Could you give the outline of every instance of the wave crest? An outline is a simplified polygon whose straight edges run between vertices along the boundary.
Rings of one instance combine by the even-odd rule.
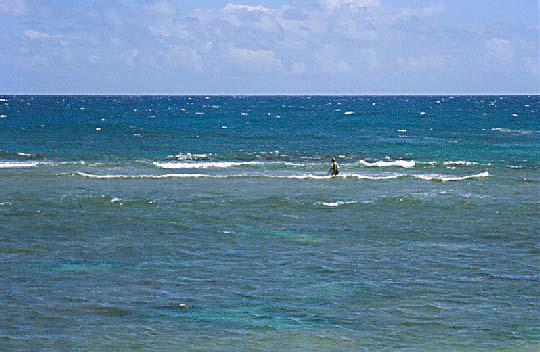
[[[364,160],[360,160],[357,164],[369,167],[392,167],[413,168],[416,164],[417,163],[413,160],[401,160],[387,161],[383,161],[369,162]]]
[[[400,174],[375,176],[356,174],[345,174],[337,176],[331,176],[310,174],[296,175],[274,175],[252,174],[210,175],[212,174],[195,174],[191,173],[177,174],[147,175],[122,175],[118,174],[114,175],[99,175],[82,172],[77,172],[70,175],[75,175],[93,179],[155,179],[178,178],[217,178],[221,179],[236,178],[268,178],[273,179],[322,180],[343,179],[354,178],[360,180],[385,180],[403,178],[415,178],[430,181],[446,182],[488,177],[489,173],[487,171],[473,175],[459,176],[441,175],[419,174]]]

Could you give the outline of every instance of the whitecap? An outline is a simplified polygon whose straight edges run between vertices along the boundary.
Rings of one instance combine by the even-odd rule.
[[[434,181],[446,182],[451,181],[458,181],[470,179],[481,178],[489,177],[489,173],[486,171],[481,173],[473,175],[461,176],[462,177],[457,176],[439,175],[412,175],[413,177],[418,178],[423,180]]]
[[[21,152],[18,152],[17,155],[27,157],[33,157],[36,155],[34,154],[25,153]]]
[[[263,164],[263,162],[250,161],[248,162],[236,162],[222,161],[220,162],[153,162],[153,166],[154,165],[161,168],[176,169],[181,169],[218,168],[227,168],[232,167],[252,165],[256,165]]]
[[[45,164],[44,163],[38,162],[0,162],[0,168],[20,168],[35,167],[41,164]]]
[[[361,160],[357,163],[364,166],[373,167],[392,167],[413,168],[415,165],[417,163],[413,160],[404,160],[384,161],[368,162],[364,160]]]
[[[299,167],[307,165],[303,163],[286,162],[274,161],[229,161],[186,161],[184,162],[153,162],[153,165],[161,168],[170,169],[196,169],[219,168],[227,168],[244,166],[265,165],[281,165]]]
[[[175,174],[153,175],[126,175],[116,174],[100,175],[92,174],[81,172],[76,172],[74,175],[80,176],[93,179],[153,179],[176,178],[225,178],[228,176],[217,176],[201,174]]]
[[[239,178],[259,178],[309,180],[329,180],[337,178],[345,179],[348,178],[355,178],[361,180],[384,180],[411,177],[429,181],[437,181],[441,182],[454,181],[458,181],[470,179],[488,177],[489,173],[485,172],[474,175],[463,176],[459,177],[444,175],[429,175],[407,174],[384,175],[378,176],[361,175],[357,174],[348,174],[336,176],[328,176],[311,174],[297,175],[272,175],[250,174],[219,175],[199,174],[174,174],[152,175],[125,175],[117,174],[99,175],[80,172],[71,174],[93,179],[155,179],[178,178],[211,178],[216,179]]]
[[[335,176],[319,175],[309,174],[305,174],[303,175],[262,175],[258,177],[262,177],[274,178],[283,179],[311,179],[316,180],[331,179],[337,177],[342,178],[345,176]]]
[[[327,202],[322,202],[320,201],[313,204],[322,206],[331,207],[337,207],[343,205],[352,204],[356,204],[359,202],[357,201],[345,201]]]
[[[344,112],[344,115],[351,115],[355,113],[354,111],[348,111]]]
[[[527,134],[540,133],[540,131],[534,130],[515,130],[504,128],[493,128],[490,130],[504,133],[525,134]]]
[[[463,161],[457,160],[459,161],[445,161],[444,160],[443,165],[465,165],[469,166],[472,165],[476,165],[480,164],[478,162],[468,161]]]
[[[401,174],[389,175],[373,176],[365,175],[352,174],[348,175],[344,175],[344,177],[354,177],[360,180],[383,180],[396,179],[401,177],[405,177],[408,175]]]
[[[182,154],[184,153],[180,153],[176,155],[170,155],[167,157],[168,159],[185,160],[190,160],[207,159],[209,155],[205,154],[194,154],[190,153]]]

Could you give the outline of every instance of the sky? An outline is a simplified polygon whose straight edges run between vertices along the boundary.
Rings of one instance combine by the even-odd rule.
[[[215,0],[0,0],[0,94],[353,94],[540,94],[540,0],[236,0],[232,2]]]

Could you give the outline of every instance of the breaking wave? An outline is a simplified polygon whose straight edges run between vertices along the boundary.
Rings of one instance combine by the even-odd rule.
[[[143,175],[125,175],[117,174],[99,175],[82,172],[77,172],[70,175],[75,175],[93,179],[156,179],[179,178],[211,178],[215,179],[244,178],[261,178],[276,179],[317,180],[351,179],[364,180],[385,180],[403,178],[413,178],[430,181],[446,182],[489,177],[488,171],[477,174],[462,176],[440,175],[418,174],[400,174],[375,176],[356,174],[345,174],[337,176],[331,176],[311,174],[293,175],[279,175],[257,174],[242,174],[220,175],[205,174],[183,173],[179,174]]]
[[[382,161],[370,162],[363,160],[361,160],[357,163],[360,165],[370,167],[392,167],[413,168],[416,164],[417,163],[413,160],[402,160],[386,161]]]
[[[0,162],[0,168],[24,168],[35,167],[39,165],[47,164],[48,163],[38,162],[25,162],[7,161],[3,161],[5,162]]]

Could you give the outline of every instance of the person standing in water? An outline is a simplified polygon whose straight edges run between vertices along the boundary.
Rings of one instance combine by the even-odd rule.
[[[335,176],[338,175],[339,171],[338,169],[338,165],[334,156],[332,159],[332,166],[330,170],[329,169],[329,173],[331,176]]]

